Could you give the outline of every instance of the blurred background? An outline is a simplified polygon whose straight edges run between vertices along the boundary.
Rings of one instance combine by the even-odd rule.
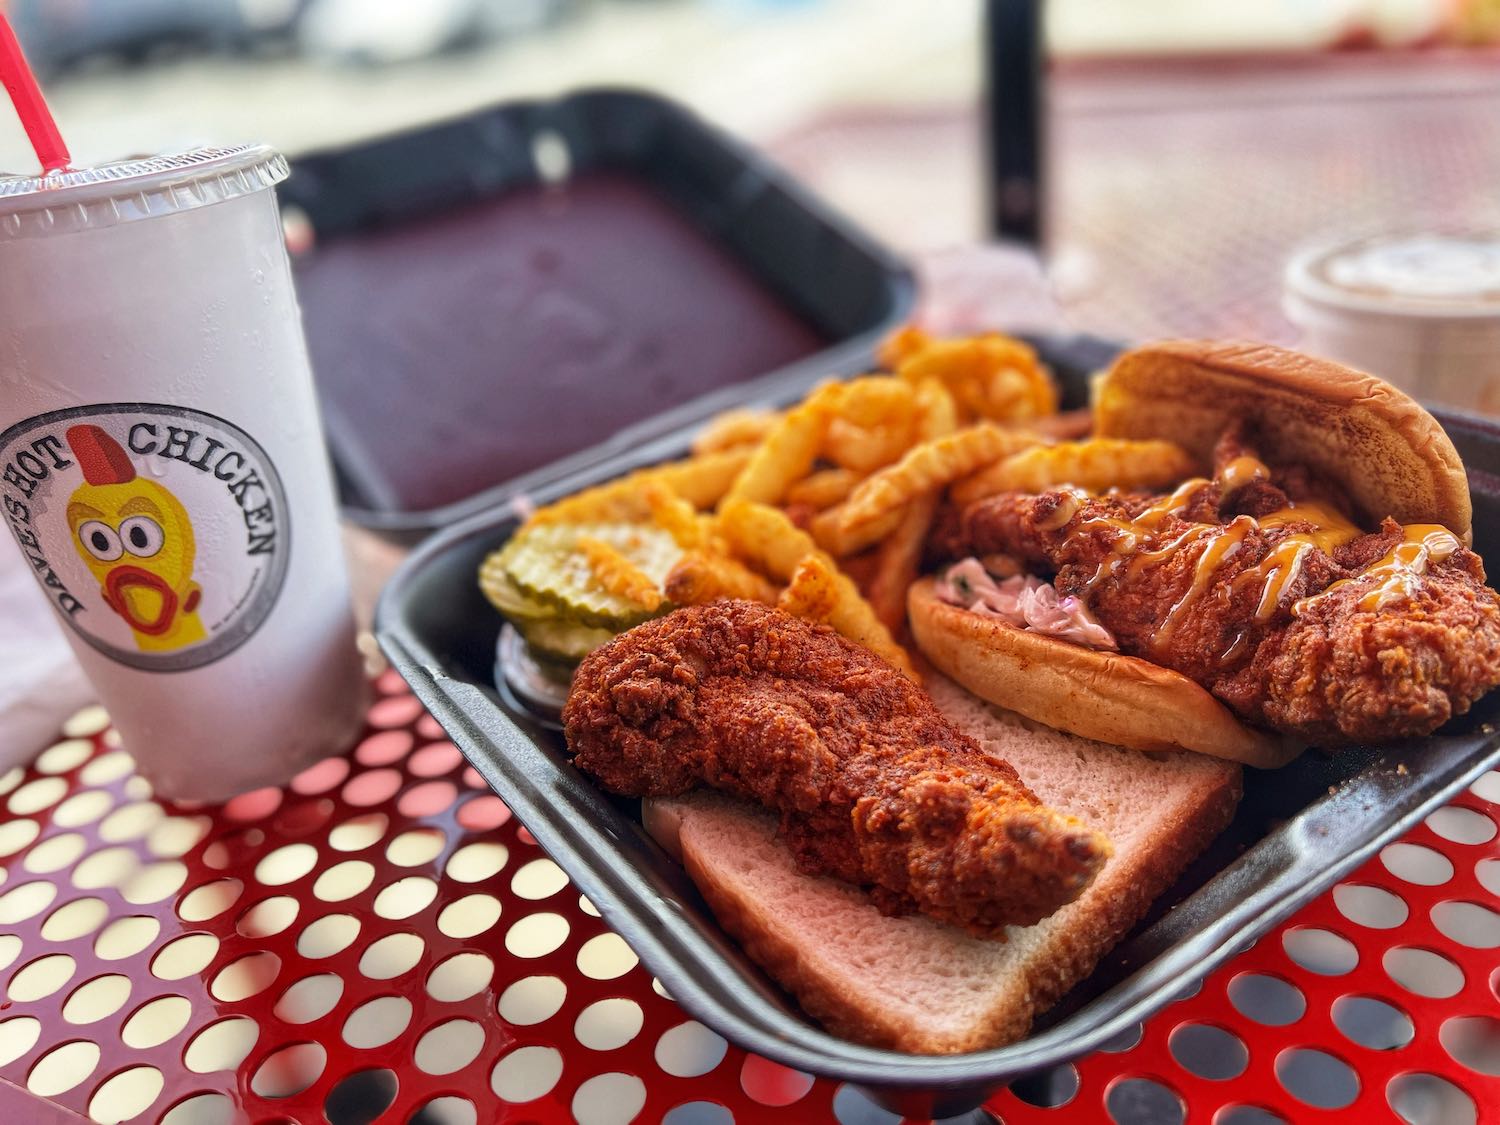
[[[1045,243],[1048,306],[1071,326],[1125,339],[1169,332],[1295,338],[1280,308],[1281,271],[1289,253],[1309,239],[1399,223],[1484,225],[1499,222],[1500,0],[1053,0],[1045,5],[1045,48],[1036,116],[1048,175],[1007,186],[988,141],[998,127],[987,112],[998,91],[1023,124],[1030,109],[1013,101],[1032,79],[1014,42],[987,49],[988,26],[1023,27],[1032,4],[954,0],[928,4],[874,4],[847,0],[75,0],[2,0],[45,83],[80,163],[238,139],[270,141],[293,155],[462,113],[504,99],[554,94],[587,85],[638,85],[669,95],[762,149],[893,249],[944,270],[942,251],[1002,235]],[[0,169],[29,170],[30,158],[9,114],[0,114]],[[995,216],[1009,205],[1033,216],[1007,228]]]

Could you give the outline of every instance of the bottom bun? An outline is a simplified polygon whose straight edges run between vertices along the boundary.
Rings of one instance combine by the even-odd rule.
[[[1190,750],[1261,768],[1277,768],[1296,758],[1302,747],[1246,726],[1200,685],[1180,674],[1140,658],[1096,650],[1013,626],[1003,621],[945,603],[937,597],[933,578],[914,583],[908,594],[909,624],[918,647],[934,667],[981,698],[1054,728],[1089,738],[1142,751]]]

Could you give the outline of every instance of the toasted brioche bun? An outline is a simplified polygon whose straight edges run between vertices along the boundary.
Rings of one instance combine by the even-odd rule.
[[[1172,440],[1207,464],[1216,441],[1233,421],[1247,418],[1253,425],[1258,454],[1273,463],[1301,463],[1342,488],[1369,529],[1387,515],[1402,523],[1438,523],[1472,543],[1472,509],[1466,475],[1459,456],[1440,424],[1417,402],[1385,381],[1336,363],[1267,345],[1176,340],[1144,346],[1121,355],[1099,385],[1095,407],[1096,432],[1103,437]]]
[[[1030,631],[939,600],[932,577],[915,582],[908,592],[908,619],[917,646],[934,667],[981,698],[1044,724],[1084,737],[1142,751],[1190,750],[1261,768],[1278,768],[1296,757],[1301,747],[1246,726],[1206,690],[1183,675],[1140,658],[1094,649]]]
[[[986,751],[1010,762],[1039,798],[1110,836],[1116,850],[1094,882],[1074,901],[1033,926],[1010,928],[1005,941],[983,940],[920,915],[884,916],[854,885],[799,873],[771,814],[722,794],[704,791],[643,802],[643,822],[655,838],[683,864],[725,932],[832,1032],[858,1042],[916,1053],[945,1054],[996,1046],[1025,1036],[1034,1018],[1084,978],[1230,820],[1242,791],[1240,766],[1194,754],[1143,755],[1020,723],[935,675],[928,685],[937,705]]]

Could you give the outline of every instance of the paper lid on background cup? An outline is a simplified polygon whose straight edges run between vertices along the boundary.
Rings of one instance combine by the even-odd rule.
[[[257,144],[226,147],[208,147],[180,154],[133,159],[39,176],[16,176],[0,173],[0,241],[60,234],[168,215],[225,201],[271,187],[288,177],[287,160],[269,146]]]
[[[1457,232],[1411,231],[1379,234],[1322,245],[1299,254],[1287,264],[1284,280],[1288,311],[1296,320],[1298,310],[1406,319],[1421,321],[1469,321],[1500,318],[1500,229]]]

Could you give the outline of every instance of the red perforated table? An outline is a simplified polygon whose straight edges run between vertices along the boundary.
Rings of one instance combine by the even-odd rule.
[[[261,789],[214,808],[190,808],[156,801],[96,707],[79,713],[31,766],[0,778],[0,979],[0,1121],[283,1122],[670,1122],[838,1121],[848,1125],[897,1121],[854,1090],[798,1074],[737,1049],[683,1014],[483,784],[395,674],[384,674],[363,735],[348,757],[325,759],[280,789]],[[1111,1050],[1017,1084],[982,1110],[1006,1122],[1093,1121],[1250,1123],[1394,1120],[1393,1105],[1417,1122],[1500,1122],[1500,773],[1493,774]]]

